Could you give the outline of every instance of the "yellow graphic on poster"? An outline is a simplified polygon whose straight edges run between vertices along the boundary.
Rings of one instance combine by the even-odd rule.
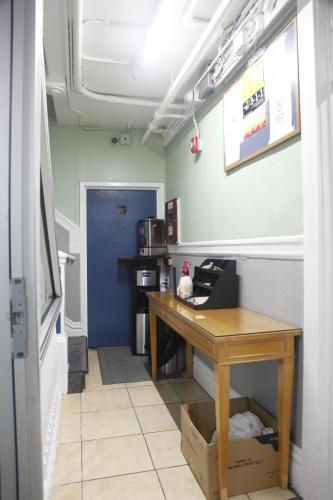
[[[253,65],[244,72],[242,80],[242,92],[243,114],[243,139],[247,139],[264,127],[266,124],[265,90],[264,89],[264,70],[263,57],[260,57]]]

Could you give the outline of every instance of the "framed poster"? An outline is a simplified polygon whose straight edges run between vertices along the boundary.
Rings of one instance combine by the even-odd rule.
[[[238,166],[277,145],[300,133],[299,92],[298,69],[297,34],[296,20],[293,20],[273,41],[255,63],[246,69],[238,80],[231,85],[224,95],[224,169],[227,171]]]
[[[165,216],[167,231],[166,239],[168,244],[177,244],[179,241],[179,236],[178,232],[179,224],[179,198],[175,198],[165,203]]]

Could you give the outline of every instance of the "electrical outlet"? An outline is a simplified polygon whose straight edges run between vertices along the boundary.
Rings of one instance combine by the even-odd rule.
[[[131,135],[129,134],[121,134],[120,137],[120,144],[125,145],[131,144]]]

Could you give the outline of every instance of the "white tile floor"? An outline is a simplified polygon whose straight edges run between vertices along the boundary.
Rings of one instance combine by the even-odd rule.
[[[180,402],[208,398],[208,394],[194,381],[161,381],[155,386],[151,381],[126,384],[102,385],[96,351],[89,350],[89,364],[90,372],[86,379],[86,390],[80,395],[67,395],[63,398],[52,496],[52,500],[150,500],[206,500],[185,460],[180,450],[179,411]],[[232,500],[287,500],[295,497],[295,493],[274,488],[235,497]]]

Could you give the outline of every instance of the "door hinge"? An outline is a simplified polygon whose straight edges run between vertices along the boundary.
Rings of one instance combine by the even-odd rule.
[[[11,290],[11,325],[12,347],[12,354],[13,358],[25,358],[27,355],[27,325],[26,302],[25,283],[24,278],[14,278],[10,280]]]

